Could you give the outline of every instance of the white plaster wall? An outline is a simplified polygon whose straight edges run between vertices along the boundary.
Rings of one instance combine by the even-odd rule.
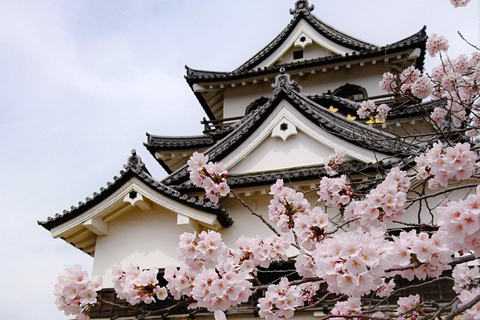
[[[330,51],[326,50],[325,48],[321,47],[315,43],[307,46],[303,49],[300,47],[291,47],[282,57],[277,63],[282,64],[299,61],[313,59],[321,57],[331,56],[335,54]],[[303,50],[303,58],[295,60],[293,58],[293,52],[299,51]]]
[[[270,66],[272,65],[287,52],[290,48],[301,35],[304,34],[311,38],[316,45],[319,45],[330,51],[340,54],[349,53],[353,52],[353,50],[344,47],[328,39],[321,35],[305,21],[300,21],[284,42],[282,46],[281,46],[271,53],[270,57],[264,61],[261,62],[258,67],[262,68],[266,66]]]
[[[273,84],[275,79],[271,78],[267,81],[260,80],[257,84],[250,83],[244,86],[237,86],[233,88],[230,87],[224,90],[224,117],[227,118],[232,117],[241,116],[245,115],[246,109],[250,103],[261,97],[270,98],[273,94],[272,82]]]
[[[143,268],[149,268],[153,267],[162,268],[172,264],[178,264],[176,249],[179,239],[179,235],[185,232],[191,232],[194,230],[188,225],[177,225],[177,215],[173,213],[157,208],[145,212],[132,206],[132,209],[109,223],[108,235],[97,237],[95,256],[93,270],[93,275],[98,275],[103,277],[105,287],[112,287],[111,278],[111,267],[118,262],[125,267],[130,263],[136,264]]]
[[[300,131],[296,135],[288,137],[286,141],[278,137],[268,137],[244,159],[232,168],[230,170],[231,173],[242,173],[293,167],[319,164],[324,162],[324,159],[334,152],[332,149],[316,141]]]
[[[382,79],[383,73],[389,70],[388,66],[384,61],[379,61],[374,65],[368,62],[364,66],[352,65],[350,68],[340,67],[339,70],[328,69],[327,72],[317,71],[314,75],[307,72],[302,76],[295,75],[292,77],[302,88],[302,92],[306,93],[317,94],[326,93],[330,90],[332,92],[336,89],[348,83],[364,87],[367,91],[368,96],[374,96],[386,94],[379,87],[379,81]],[[249,83],[244,86],[229,87],[224,90],[224,116],[225,118],[245,115],[245,111],[248,105],[255,100],[263,96],[267,98],[273,96],[273,90],[271,85],[275,82],[273,78],[269,78],[268,81],[261,80],[256,84]]]

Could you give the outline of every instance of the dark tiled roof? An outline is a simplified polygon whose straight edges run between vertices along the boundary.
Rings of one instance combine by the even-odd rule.
[[[295,27],[303,18],[318,32],[332,41],[356,51],[369,50],[377,50],[379,47],[369,43],[356,39],[341,32],[326,24],[311,13],[313,6],[309,6],[307,1],[297,1],[295,9],[290,11],[294,16],[290,22],[278,36],[264,48],[253,57],[235,70],[240,71],[250,70],[263,61],[268,55],[279,47],[293,31]]]
[[[240,174],[229,174],[227,178],[229,186],[233,188],[239,188],[266,185],[270,185],[279,179],[292,182],[299,181],[320,179],[321,177],[326,176],[326,171],[323,164],[306,166],[290,168]],[[348,173],[350,174],[383,171],[391,167],[393,163],[382,161],[372,164],[368,164],[353,160],[351,160],[342,164],[337,170],[339,174]],[[192,183],[187,182],[173,188],[184,191],[195,189],[196,191],[197,187]]]
[[[205,81],[232,80],[240,79],[249,76],[256,76],[278,72],[278,69],[283,67],[288,71],[303,68],[318,66],[339,62],[346,62],[358,59],[371,57],[393,53],[420,45],[422,50],[420,59],[418,59],[416,68],[423,69],[424,50],[425,42],[427,38],[425,27],[415,34],[406,38],[391,44],[383,46],[377,46],[354,38],[341,32],[326,24],[304,8],[308,8],[308,1],[299,1],[296,5],[296,9],[293,11],[294,17],[286,27],[277,37],[258,53],[235,70],[230,72],[219,72],[193,69],[186,66],[187,71],[185,77],[190,84],[198,82],[198,80]],[[318,32],[332,41],[353,50],[352,54],[340,55],[335,55],[313,59],[293,62],[280,65],[261,68],[254,68],[259,64],[283,43],[302,18],[306,21]],[[299,9],[300,2],[304,2],[302,9]]]
[[[284,68],[289,71],[307,68],[318,67],[329,64],[353,61],[364,58],[376,57],[400,51],[405,48],[399,44],[394,47],[387,46],[373,51],[368,51],[364,50],[343,55],[335,55],[311,59],[296,61],[279,65],[273,65],[262,68],[243,70],[237,70],[229,72],[219,72],[193,69],[186,66],[186,77],[188,84],[193,84],[200,81],[205,82],[211,82],[243,79],[243,78],[255,76],[259,76],[278,73],[279,68]],[[423,69],[423,54],[422,57],[419,61],[416,66],[419,70]]]
[[[148,150],[171,150],[188,149],[202,147],[208,147],[214,145],[214,140],[212,137],[204,135],[200,136],[183,136],[173,137],[153,135],[147,133],[147,143],[144,144]]]
[[[289,74],[282,74],[277,76],[276,83],[274,89],[274,96],[265,104],[239,121],[227,128],[217,130],[213,135],[223,135],[229,133],[225,137],[204,153],[209,156],[210,161],[220,161],[245,140],[249,135],[253,133],[275,108],[282,99],[286,99],[301,113],[311,121],[323,129],[346,140],[366,148],[388,154],[400,155],[411,152],[412,145],[405,145],[401,142],[393,135],[370,127],[361,123],[349,120],[343,115],[336,114],[298,93],[300,88],[290,80]],[[187,166],[184,166],[161,181],[167,185],[178,184],[188,180]],[[285,77],[289,80],[280,81],[281,77]]]
[[[408,117],[425,113],[425,111],[429,111],[433,110],[436,106],[443,106],[446,102],[443,100],[434,100],[432,101],[416,103],[404,103],[398,106],[394,107],[389,111],[387,119],[392,119]],[[359,107],[360,103],[336,96],[329,94],[318,94],[316,95],[307,95],[308,99],[321,104],[325,103],[329,101],[335,102],[341,105],[344,109],[354,113],[355,115]],[[324,107],[329,107],[329,105],[324,105]]]
[[[388,116],[390,118],[400,118],[409,117],[414,115],[425,114],[425,111],[433,111],[434,108],[444,106],[447,100],[440,99],[438,100],[434,100],[426,102],[404,106],[390,110]]]
[[[164,169],[169,174],[173,172],[167,164],[163,160],[156,157],[155,153],[159,151],[170,150],[185,150],[195,148],[207,148],[212,146],[216,141],[210,136],[205,135],[201,136],[188,136],[174,137],[158,136],[147,133],[147,143],[144,143],[144,145],[147,149],[157,161]]]
[[[89,209],[95,206],[107,198],[132,178],[136,177],[157,192],[182,204],[206,212],[211,213],[216,215],[218,220],[222,226],[226,227],[230,226],[233,222],[224,208],[220,205],[216,204],[183,194],[175,190],[152,178],[141,159],[137,154],[135,150],[132,150],[132,154],[128,159],[127,164],[123,166],[125,170],[120,171],[120,177],[115,176],[112,182],[107,183],[107,187],[101,188],[99,193],[95,192],[92,197],[87,197],[84,202],[79,202],[77,206],[73,206],[68,210],[64,210],[62,214],[57,214],[53,217],[48,217],[46,221],[38,221],[38,224],[49,230],[66,222],[80,215]]]

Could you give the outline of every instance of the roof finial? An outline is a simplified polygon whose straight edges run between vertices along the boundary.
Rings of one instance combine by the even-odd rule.
[[[290,13],[293,15],[297,15],[301,12],[302,12],[307,15],[311,13],[310,12],[314,10],[314,5],[309,6],[308,0],[297,0],[295,4],[295,9],[290,9]]]
[[[282,90],[289,94],[293,91],[297,92],[301,92],[302,88],[301,86],[297,84],[297,82],[292,79],[291,78],[290,74],[286,73],[285,72],[285,68],[281,68],[280,71],[281,73],[276,76],[274,85],[273,83],[272,86],[273,90],[274,88],[274,95],[275,95],[279,94]]]
[[[129,169],[137,173],[141,171],[143,171],[149,174],[150,174],[146,168],[140,157],[141,156],[138,156],[135,149],[134,149],[130,151],[132,155],[128,158],[127,163],[123,167],[128,170]]]

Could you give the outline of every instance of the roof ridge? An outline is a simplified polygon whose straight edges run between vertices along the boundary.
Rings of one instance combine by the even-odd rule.
[[[290,9],[290,14],[295,15],[295,16],[301,13],[307,14],[311,14],[309,13],[314,10],[314,5],[309,6],[308,0],[297,0],[295,4],[295,9]]]
[[[265,117],[265,112],[269,111],[276,100],[284,98],[290,99],[292,106],[309,119],[324,130],[334,133],[353,143],[365,145],[368,149],[381,151],[390,154],[394,153],[398,154],[402,154],[404,150],[404,146],[402,142],[397,141],[397,136],[359,122],[352,122],[345,117],[331,112],[309,98],[303,97],[303,93],[300,93],[296,84],[287,73],[277,75],[273,96],[262,106],[227,128],[223,133],[229,133],[204,153],[209,156],[210,161],[221,161],[228,150],[243,142],[246,134],[260,125],[259,120]],[[185,182],[188,178],[187,167],[188,166],[184,165],[161,181],[167,185]]]
[[[126,178],[130,172],[148,186],[164,195],[190,207],[199,207],[208,212],[214,213],[221,224],[225,227],[230,226],[233,222],[226,211],[223,206],[189,196],[178,191],[152,177],[148,171],[140,156],[138,156],[134,148],[125,165],[123,166],[125,170],[120,170],[120,176],[113,176],[113,182],[107,182],[107,187],[101,187],[99,192],[94,192],[92,197],[86,197],[84,201],[79,201],[77,206],[71,205],[70,210],[64,209],[61,214],[57,213],[52,217],[48,217],[46,221],[37,221],[38,224],[49,230],[83,213],[83,210],[88,210],[110,196],[109,191],[115,192],[122,185],[118,185],[119,181]],[[127,181],[132,177],[130,176]]]
[[[124,169],[133,171],[136,173],[141,173],[142,171],[146,173],[151,177],[150,173],[143,162],[142,161],[140,156],[138,156],[135,149],[131,149],[131,156],[127,159],[127,163],[123,165]]]

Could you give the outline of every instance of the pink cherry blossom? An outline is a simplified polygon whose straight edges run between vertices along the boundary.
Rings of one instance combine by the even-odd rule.
[[[289,285],[287,278],[282,278],[278,285],[270,285],[265,293],[265,297],[258,300],[259,316],[268,320],[287,319],[293,317],[295,308],[301,306],[303,306],[304,302],[302,298],[302,294],[301,287],[292,285]]]
[[[338,166],[342,164],[343,162],[343,157],[344,159],[346,153],[341,150],[337,149],[335,149],[333,154],[329,155],[324,161],[325,168],[327,172],[328,175],[331,176],[338,174],[336,170]]]
[[[268,211],[270,220],[280,227],[282,232],[286,232],[294,227],[294,220],[296,216],[302,214],[311,207],[310,205],[301,192],[297,192],[294,190],[283,185],[283,180],[278,180],[276,184],[272,185],[269,192],[274,196],[268,207]]]
[[[64,311],[65,315],[76,315],[77,319],[89,319],[88,314],[88,309],[97,302],[97,293],[101,288],[102,281],[100,277],[97,277],[93,280],[88,277],[88,273],[82,269],[78,264],[74,267],[66,270],[66,274],[58,277],[58,282],[55,286],[54,293],[56,297],[56,304],[59,310]]]
[[[350,221],[366,230],[372,227],[376,228],[379,227],[386,228],[386,222],[391,221],[396,217],[403,215],[405,211],[406,197],[406,193],[410,186],[410,179],[406,176],[406,172],[402,171],[399,168],[395,167],[386,175],[385,180],[367,194],[364,200],[351,201],[345,209],[344,216],[345,220]]]
[[[377,113],[376,117],[377,121],[385,121],[388,115],[388,112],[392,109],[386,104],[380,104],[377,108]]]
[[[400,297],[397,302],[398,306],[397,311],[397,315],[403,316],[406,318],[407,313],[414,319],[418,317],[419,316],[419,312],[422,312],[422,308],[419,306],[420,302],[420,297],[417,293],[416,295],[411,295],[407,297]]]
[[[416,266],[418,267],[398,272],[402,277],[412,280],[415,277],[421,280],[425,280],[428,277],[434,278],[440,276],[442,272],[451,268],[449,264],[452,260],[451,256],[453,252],[445,240],[447,236],[444,231],[438,231],[431,236],[424,232],[418,233],[414,230],[408,232],[402,231],[398,237],[394,236],[394,247],[391,253],[392,260],[394,261],[394,268],[401,269],[410,266]]]
[[[426,76],[421,76],[421,77],[417,79],[414,83],[412,87],[412,94],[418,98],[423,99],[428,98],[433,91],[434,87],[434,86],[433,82]]]
[[[124,271],[121,266],[118,264],[112,268],[112,280],[118,298],[124,299],[129,303],[133,305],[139,304],[141,302],[146,304],[150,304],[156,301],[155,298],[159,290],[164,290],[157,285],[158,282],[157,277],[159,270],[155,268],[147,270],[142,270],[138,265],[130,264]]]
[[[436,142],[429,150],[415,158],[420,171],[417,175],[417,179],[424,179],[430,177],[436,180],[438,184],[444,187],[448,186],[448,181],[452,179],[459,181],[467,179],[473,175],[477,158],[476,152],[470,150],[470,145],[467,143],[458,143],[453,147],[450,146],[443,149],[441,142]]]
[[[337,302],[331,312],[332,316],[348,316],[350,320],[351,319],[361,319],[359,318],[354,318],[356,317],[350,318],[353,316],[362,314],[362,304],[360,300],[360,298],[349,297],[347,301],[341,301]],[[333,317],[330,319],[339,320],[345,319],[345,317]]]
[[[392,244],[385,240],[383,231],[378,229],[372,229],[368,232],[364,232],[359,230],[342,233],[337,233],[316,246],[316,250],[312,254],[315,265],[315,274],[323,279],[327,282],[329,291],[335,293],[358,297],[380,288],[385,283],[382,279],[385,275],[385,271],[391,267],[391,262],[388,256]]]
[[[471,0],[450,0],[450,3],[455,7],[463,7],[467,5],[470,1]]]
[[[363,102],[360,104],[360,108],[357,111],[357,113],[360,119],[364,119],[368,117],[374,112],[376,108],[375,104],[372,100],[368,100]]]
[[[445,231],[447,236],[447,241],[453,250],[471,250],[475,251],[476,255],[480,255],[480,196],[477,189],[477,194],[470,194],[465,200],[453,201],[450,202],[445,206],[437,208],[437,212],[440,214],[440,218],[438,222],[440,229]]]
[[[230,191],[226,178],[228,173],[223,164],[208,162],[208,156],[197,152],[194,152],[192,156],[188,161],[188,170],[190,174],[190,178],[195,185],[204,189],[206,193],[206,197],[213,203],[217,203],[220,197],[226,196]]]
[[[427,39],[426,47],[427,51],[432,57],[436,55],[437,53],[441,51],[445,51],[446,52],[448,50],[449,46],[448,42],[446,38],[442,36],[438,36],[435,32]],[[457,1],[451,0],[452,3]]]
[[[397,86],[396,81],[396,76],[390,72],[387,72],[383,74],[383,79],[380,81],[379,86],[381,90],[392,93],[395,92]]]

